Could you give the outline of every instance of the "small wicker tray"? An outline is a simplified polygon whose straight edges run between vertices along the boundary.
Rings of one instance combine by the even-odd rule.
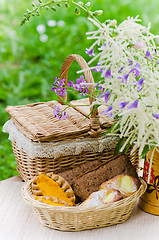
[[[100,205],[96,207],[84,208],[78,206],[74,207],[70,207],[54,206],[39,202],[31,197],[32,195],[32,189],[31,187],[33,180],[31,180],[25,183],[22,189],[22,195],[24,199],[28,204],[32,206],[34,211],[37,215],[41,223],[45,226],[55,229],[65,231],[78,231],[96,228],[108,226],[124,222],[130,217],[132,210],[137,200],[146,190],[147,185],[144,180],[140,179],[141,183],[140,188],[134,193],[131,196],[116,202],[105,205]]]

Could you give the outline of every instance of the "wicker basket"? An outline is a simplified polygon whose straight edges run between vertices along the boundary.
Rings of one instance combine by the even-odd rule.
[[[113,122],[105,115],[99,115],[103,110],[103,106],[101,106],[90,114],[90,118],[85,118],[90,112],[90,107],[80,107],[84,104],[88,105],[92,103],[93,100],[90,96],[89,99],[84,99],[71,102],[72,106],[67,109],[69,117],[65,120],[59,120],[53,116],[54,105],[58,106],[62,109],[66,108],[62,101],[59,98],[59,102],[55,101],[37,103],[19,106],[7,106],[6,111],[10,114],[11,118],[4,126],[3,131],[9,133],[9,138],[12,142],[13,151],[17,162],[17,169],[22,177],[26,181],[30,180],[35,176],[42,172],[49,173],[51,172],[58,173],[68,169],[72,168],[88,161],[96,160],[109,161],[114,158],[114,150],[118,142],[119,138],[110,136],[109,135],[101,136],[101,134],[108,130],[112,126]],[[67,57],[62,66],[60,74],[60,79],[66,79],[65,85],[67,85],[68,70],[71,64],[74,60],[77,61],[82,69],[88,69],[88,65],[81,56],[73,54]],[[130,152],[127,153],[133,165],[137,168],[139,160],[138,152],[137,151],[132,155],[130,157]],[[93,87],[94,83],[93,77],[91,71],[89,70],[84,71],[86,81]],[[67,94],[64,99],[67,100]]]
[[[109,129],[113,123],[106,115],[99,115],[103,110],[103,105],[94,111],[88,107],[80,107],[84,104],[87,105],[92,104],[93,100],[90,96],[89,99],[84,99],[71,102],[72,107],[67,108],[68,115],[68,119],[64,120],[59,120],[53,116],[54,105],[59,106],[62,110],[66,107],[59,98],[59,102],[55,101],[37,103],[21,106],[7,106],[6,111],[10,114],[11,118],[4,126],[3,131],[9,133],[9,139],[11,140],[15,157],[17,162],[17,168],[21,176],[26,182],[22,190],[22,194],[27,203],[31,205],[39,217],[41,223],[48,227],[65,231],[78,231],[86,229],[96,228],[121,223],[127,220],[136,201],[144,192],[146,188],[145,182],[141,179],[141,185],[138,191],[123,200],[104,206],[99,206],[95,208],[87,208],[83,209],[79,207],[61,207],[50,206],[39,202],[31,198],[31,183],[34,177],[43,172],[48,174],[53,172],[55,174],[74,168],[89,161],[99,160],[103,163],[109,162],[114,159],[114,151],[120,138],[109,135],[100,136]],[[82,57],[78,55],[70,55],[65,60],[61,69],[60,75],[60,79],[66,79],[65,85],[67,85],[68,70],[72,62],[76,60],[82,69],[88,69],[88,65]],[[139,161],[138,150],[130,156],[130,150],[127,154],[134,167],[138,168]],[[91,70],[84,71],[86,81],[92,88],[95,86]],[[91,112],[90,117],[85,118]],[[67,96],[64,97],[66,101]]]
[[[83,208],[78,206],[74,207],[68,207],[54,206],[39,202],[31,197],[32,193],[31,185],[34,180],[31,180],[24,184],[22,191],[22,195],[24,199],[28,204],[32,206],[35,213],[42,224],[47,227],[59,230],[66,231],[78,231],[108,226],[121,223],[127,220],[130,216],[135,203],[140,196],[145,192],[146,188],[146,184],[144,180],[140,179],[141,183],[140,188],[134,193],[130,196],[124,199],[120,200],[116,202],[105,205],[100,205],[96,207]]]

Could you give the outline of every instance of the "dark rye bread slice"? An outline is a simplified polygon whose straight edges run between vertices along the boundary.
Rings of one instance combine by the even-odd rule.
[[[83,201],[88,198],[88,197],[91,193],[99,190],[99,186],[104,182],[120,174],[124,174],[138,178],[136,171],[128,157],[125,155],[121,155],[121,154],[116,158],[115,158],[109,162],[108,162],[97,169],[89,172],[85,174],[82,176],[76,178],[73,182],[72,187],[76,196],[77,196]]]
[[[59,173],[58,174],[62,177],[71,185],[72,185],[73,181],[78,177],[87,173],[88,172],[93,170],[101,166],[104,163],[100,160],[92,160],[94,161],[89,161],[85,163],[81,164],[81,165],[69,170]]]

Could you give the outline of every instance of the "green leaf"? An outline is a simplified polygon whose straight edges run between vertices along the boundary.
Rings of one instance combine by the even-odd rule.
[[[32,6],[35,7],[36,7],[35,3],[33,2],[32,1]]]
[[[114,156],[118,154],[120,151],[120,150],[124,143],[126,139],[125,137],[124,137],[120,139],[116,147],[114,152]]]
[[[50,8],[54,11],[56,11],[56,8],[54,7]]]
[[[69,5],[66,1],[65,6],[67,8],[69,8]]]
[[[75,8],[75,13],[76,15],[80,15],[80,11],[79,8]]]
[[[129,143],[128,143],[125,148],[124,147],[123,153],[126,154],[132,145]]]
[[[94,105],[92,110],[90,112],[86,117],[86,119],[90,117],[89,116],[101,105],[95,104],[97,105]]]
[[[102,134],[104,135],[112,132],[112,130],[114,127],[115,123],[104,133]]]
[[[93,106],[93,110],[91,111],[94,111],[99,107],[101,106],[98,104],[97,104]]]
[[[120,124],[116,122],[104,133],[102,134],[104,135],[109,133],[113,133],[112,132],[119,129],[120,128]]]
[[[142,154],[141,154],[144,159],[145,157],[145,156],[148,152],[150,149],[151,148],[147,145],[145,145],[143,149]]]

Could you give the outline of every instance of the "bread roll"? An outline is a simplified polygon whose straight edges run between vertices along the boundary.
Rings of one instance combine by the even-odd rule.
[[[138,178],[135,178],[131,176],[125,175],[119,175],[108,181],[103,183],[99,188],[99,190],[104,190],[115,189],[119,191],[123,197],[127,197],[129,196],[136,191],[137,191],[140,185],[140,182]]]
[[[102,204],[106,204],[118,201],[118,200],[122,199],[122,196],[119,191],[114,189],[108,190],[102,189],[102,190],[95,192],[94,192],[79,206],[84,207],[94,207]]]

